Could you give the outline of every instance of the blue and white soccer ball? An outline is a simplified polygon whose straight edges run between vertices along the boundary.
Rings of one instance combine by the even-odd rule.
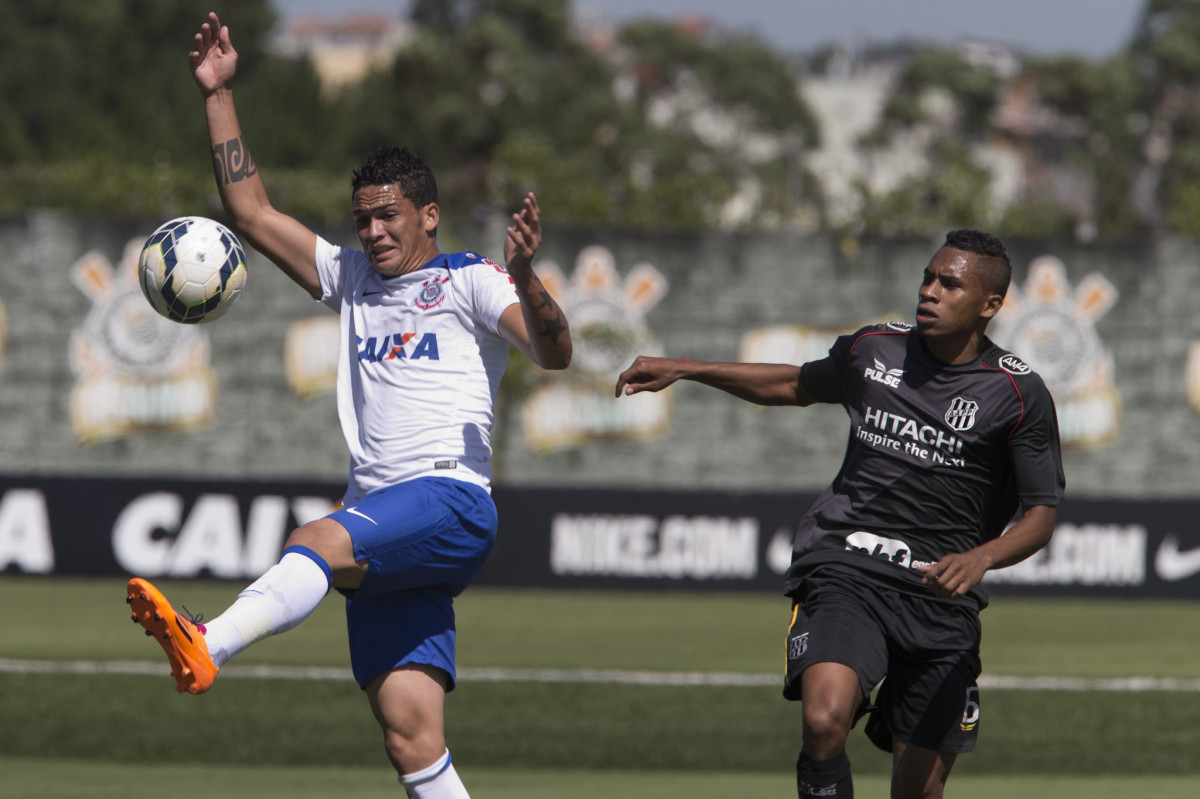
[[[236,302],[244,286],[247,272],[243,247],[234,233],[217,221],[202,217],[191,216],[174,219],[163,224],[147,239],[139,258],[139,282],[146,297],[156,312],[173,321],[186,324],[208,323],[224,315]]]

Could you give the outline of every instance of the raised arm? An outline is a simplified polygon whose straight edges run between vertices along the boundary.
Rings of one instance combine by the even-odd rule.
[[[312,296],[321,297],[321,290],[315,262],[316,234],[293,218],[275,210],[269,201],[261,178],[242,134],[233,100],[231,84],[236,71],[237,53],[232,45],[227,27],[222,27],[216,14],[211,12],[195,37],[193,49],[189,54],[189,66],[203,96],[217,187],[230,224],[256,249],[263,253]]]
[[[500,332],[523,353],[542,368],[554,370],[564,369],[569,365],[573,348],[568,324],[564,313],[533,271],[532,259],[540,245],[542,237],[539,208],[534,194],[530,193],[524,198],[522,210],[513,214],[513,225],[507,228],[505,247],[506,267],[516,286],[519,302],[504,311],[499,322]]]
[[[616,397],[648,391],[658,392],[679,380],[690,380],[717,388],[744,400],[761,405],[809,405],[814,401],[800,382],[801,367],[783,364],[742,363],[701,361],[688,358],[665,358],[640,356],[618,378],[615,390]]]

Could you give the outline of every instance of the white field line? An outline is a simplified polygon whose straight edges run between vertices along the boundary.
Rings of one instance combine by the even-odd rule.
[[[458,671],[459,682],[516,682],[616,684],[650,686],[782,687],[782,676],[773,674],[721,672],[672,672],[633,670],[551,669],[519,668],[463,668]],[[1154,691],[1177,692],[1200,692],[1200,679],[1157,678],[1152,677],[1098,678],[984,675],[979,680],[980,687],[995,690],[1135,692]],[[170,673],[165,663],[147,661],[64,661],[0,658],[0,673],[99,675],[149,675],[162,676]],[[352,681],[350,668],[234,664],[222,669],[222,678],[334,681]]]

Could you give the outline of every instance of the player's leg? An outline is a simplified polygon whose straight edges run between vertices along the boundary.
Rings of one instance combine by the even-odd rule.
[[[802,750],[797,762],[798,797],[835,797],[839,799],[853,799],[850,761],[845,752],[846,742],[864,698],[858,674],[846,665],[829,661],[816,663],[804,670],[801,682],[803,717]]]
[[[801,682],[803,729],[803,752],[815,760],[826,760],[842,754],[857,712],[864,699],[857,673],[851,667],[835,662],[818,662],[804,670]]]
[[[465,799],[469,796],[454,768],[444,737],[444,699],[450,676],[440,669],[422,664],[411,664],[380,675],[369,683],[365,689],[373,712],[382,729],[386,753],[409,797],[424,799]]]
[[[345,527],[329,516],[308,523],[292,531],[279,562],[239,594],[233,605],[206,625],[205,641],[217,666],[221,666],[239,652],[265,638],[295,628],[316,609],[331,587],[353,587],[360,583],[365,567],[355,562],[351,538]]]
[[[224,613],[206,624],[176,612],[166,598],[148,581],[136,577],[128,583],[127,600],[133,612],[133,617],[163,648],[171,664],[178,691],[199,694],[210,689],[221,666],[243,649],[264,638],[293,628],[314,611],[333,583],[351,586],[361,581],[363,569],[354,560],[350,538],[344,527],[328,517],[305,524],[293,532],[278,563],[240,593],[234,603]]]
[[[945,784],[957,755],[908,744],[900,739],[893,739],[893,765],[891,799],[942,799]]]
[[[883,636],[854,574],[839,572],[835,575],[819,573],[806,578],[795,598],[787,640],[787,681],[784,692],[785,698],[801,700],[803,709],[803,747],[796,765],[799,797],[854,797],[850,763],[844,748],[850,731],[866,705],[865,698],[886,667],[887,653]]]
[[[496,530],[495,506],[487,492],[477,486],[446,479],[422,479],[391,488],[376,501],[359,504],[358,511],[378,525],[357,516],[351,521],[356,555],[368,568],[360,587],[347,593],[346,610],[352,669],[384,731],[386,751],[410,796],[426,799],[461,799],[467,795],[453,768],[444,738],[441,713],[445,694],[454,688],[456,638],[452,598],[465,588],[488,557]]]
[[[907,595],[895,597],[896,611],[890,619],[893,650],[888,677],[875,698],[878,709],[867,724],[867,733],[875,743],[893,751],[892,799],[941,799],[949,773],[958,755],[974,749],[982,711],[977,680],[981,667],[978,652],[980,630],[977,610],[966,606],[932,602],[920,597]]]

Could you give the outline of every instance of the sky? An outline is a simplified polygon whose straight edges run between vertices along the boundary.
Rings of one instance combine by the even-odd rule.
[[[616,22],[647,16],[668,19],[690,14],[705,16],[725,29],[753,34],[783,52],[808,51],[829,43],[853,47],[869,42],[884,43],[906,39],[950,45],[964,38],[983,38],[1011,45],[1034,55],[1076,54],[1099,60],[1114,55],[1129,42],[1144,0],[889,0],[571,0],[579,11]],[[329,16],[367,10],[406,15],[411,2],[403,0],[271,0],[283,17],[295,14],[316,14]]]

